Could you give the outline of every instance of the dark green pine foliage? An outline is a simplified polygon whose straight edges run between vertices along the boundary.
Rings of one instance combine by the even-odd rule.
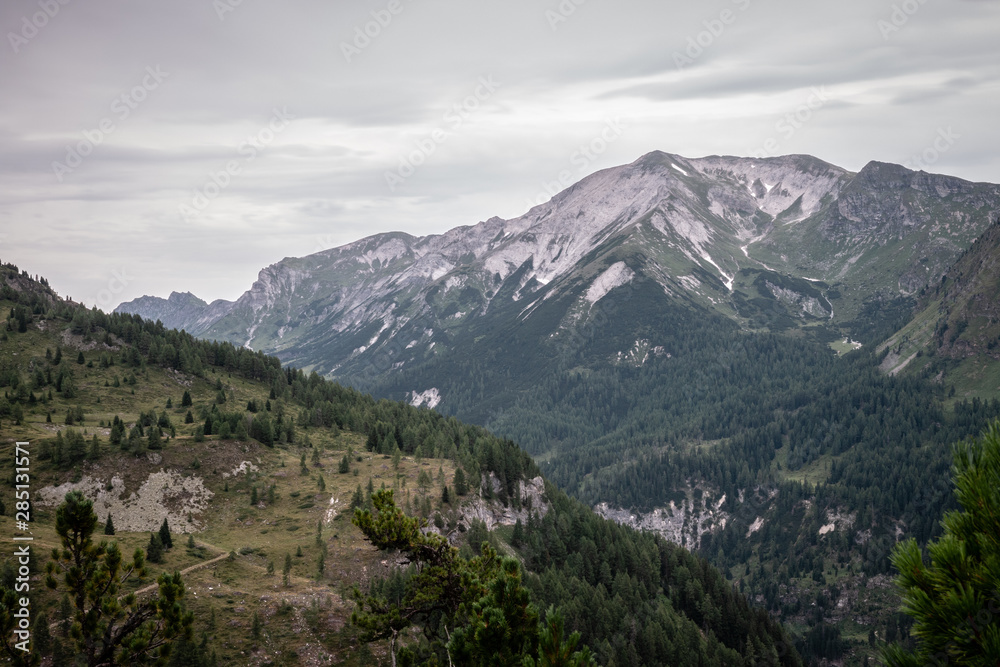
[[[63,548],[54,550],[46,569],[45,585],[53,589],[64,588],[68,595],[63,616],[71,617],[72,625],[69,634],[76,657],[88,666],[156,662],[156,656],[168,657],[173,640],[190,637],[193,616],[182,605],[185,588],[179,574],[162,574],[158,579],[158,592],[152,599],[121,594],[121,587],[133,576],[145,577],[145,559],[141,549],[136,550],[131,561],[124,559],[116,542],[93,544],[92,535],[99,522],[91,503],[79,491],[67,493],[63,503],[57,508],[55,526]],[[9,628],[3,627],[3,634],[9,636]]]
[[[165,517],[159,529],[158,534],[162,543],[164,548],[168,549],[172,548],[173,544],[167,518]]]
[[[112,516],[109,512],[104,528],[104,535],[108,535],[111,536],[115,534],[115,528],[113,523]]]
[[[146,557],[150,562],[159,564],[163,562],[164,545],[158,533],[151,533],[149,543],[148,541],[146,552]]]
[[[926,545],[931,563],[926,562],[916,541],[912,539],[898,544],[891,559],[899,574],[896,580],[903,599],[903,610],[914,619],[912,634],[917,640],[916,649],[908,650],[897,644],[888,647],[882,656],[889,667],[912,667],[949,664],[989,667],[1000,665],[1000,424],[993,422],[978,442],[963,441],[954,448],[952,477],[960,509],[946,514],[943,521],[944,535]]]

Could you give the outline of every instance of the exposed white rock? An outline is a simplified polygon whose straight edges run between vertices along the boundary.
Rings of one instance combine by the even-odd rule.
[[[519,485],[519,494],[526,507],[515,507],[513,502],[506,507],[496,499],[500,489],[500,482],[492,471],[483,483],[490,484],[493,498],[487,501],[483,496],[483,490],[462,504],[460,509],[462,520],[466,525],[474,519],[482,521],[490,531],[498,525],[514,525],[519,519],[523,523],[527,523],[530,514],[534,513],[537,519],[547,514],[549,507],[545,494],[544,481],[540,476],[528,481],[520,480]]]
[[[239,466],[238,466],[231,471],[222,473],[223,478],[227,478],[232,476],[236,476],[240,474],[246,475],[252,472],[258,472],[259,468],[253,463],[249,461],[242,461]]]
[[[431,388],[422,392],[412,391],[409,402],[412,406],[417,407],[424,405],[431,409],[436,408],[442,400],[442,396],[437,388]]]
[[[635,274],[625,263],[620,261],[612,265],[597,277],[588,289],[585,295],[586,300],[590,303],[594,304],[614,289],[629,283],[634,278]]]
[[[85,476],[78,482],[45,487],[36,492],[36,501],[41,506],[55,506],[61,503],[69,491],[77,490],[93,501],[94,510],[101,522],[107,521],[108,513],[112,515],[116,529],[131,532],[156,531],[166,517],[172,532],[181,533],[194,532],[203,529],[195,517],[206,509],[209,501],[214,494],[204,486],[202,478],[194,476],[186,477],[173,470],[161,471],[150,474],[140,488],[128,495],[123,479],[115,475],[109,482]]]
[[[778,300],[784,303],[800,307],[803,314],[807,314],[816,317],[821,317],[826,318],[831,314],[817,298],[801,294],[792,290],[780,287],[767,280],[766,285]]]

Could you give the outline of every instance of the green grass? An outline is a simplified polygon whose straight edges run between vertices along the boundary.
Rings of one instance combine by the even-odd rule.
[[[848,337],[842,340],[837,340],[829,343],[829,347],[835,351],[840,356],[861,348],[862,344],[850,340]]]

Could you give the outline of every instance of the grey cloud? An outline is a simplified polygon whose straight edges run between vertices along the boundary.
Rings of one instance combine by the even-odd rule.
[[[7,234],[2,254],[77,296],[97,293],[115,265],[142,266],[128,290],[167,294],[173,289],[190,290],[207,299],[237,296],[267,263],[313,251],[318,242],[340,244],[377,231],[437,232],[498,214],[516,216],[611,114],[631,117],[630,130],[584,171],[611,166],[655,149],[691,155],[750,152],[775,133],[776,116],[746,103],[817,85],[876,90],[876,94],[833,99],[780,147],[783,152],[805,152],[853,170],[872,159],[902,161],[923,147],[939,125],[952,124],[964,137],[936,166],[968,179],[1000,181],[1000,137],[993,120],[1000,98],[994,43],[1000,9],[997,2],[927,3],[886,39],[877,24],[891,15],[891,3],[724,0],[714,3],[590,0],[561,17],[557,0],[480,3],[457,0],[402,0],[403,10],[348,61],[342,50],[388,1],[356,3],[298,0],[279,3],[243,2],[221,18],[206,0],[70,2],[15,54],[6,36],[39,9],[35,0],[12,0],[0,4],[0,90],[0,232]],[[295,114],[296,121],[216,197],[204,214],[182,226],[177,208],[236,152],[245,135],[266,124],[275,106]],[[504,84],[393,193],[383,175],[442,123],[445,111],[468,96],[484,74]],[[51,164],[106,117],[115,120],[115,131],[61,184],[54,178]],[[682,73],[673,58],[727,9],[736,17]],[[111,105],[138,85],[150,65],[170,74],[121,120]]]

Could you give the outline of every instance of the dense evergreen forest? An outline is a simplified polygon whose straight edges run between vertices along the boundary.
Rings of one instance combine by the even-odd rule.
[[[523,562],[525,582],[540,610],[554,604],[562,610],[568,631],[578,631],[602,665],[801,665],[792,640],[764,610],[756,609],[706,560],[651,534],[641,533],[598,517],[587,507],[546,482],[547,513],[535,508],[526,524],[516,523],[509,540]],[[127,377],[151,365],[201,377],[222,371],[259,382],[269,390],[269,411],[249,404],[246,410],[213,408],[197,426],[195,438],[252,424],[248,436],[271,448],[295,445],[305,427],[342,429],[364,434],[369,450],[388,455],[400,451],[410,455],[452,459],[485,494],[503,505],[530,507],[530,500],[519,497],[520,482],[540,475],[538,466],[514,441],[432,411],[379,399],[293,368],[283,368],[276,359],[231,344],[203,341],[131,315],[107,314],[60,300],[47,287],[6,264],[0,298],[10,304],[3,339],[37,328],[56,333],[65,329],[84,340],[104,343],[103,351],[88,362],[120,367]],[[53,357],[30,369],[7,357],[0,367],[0,384],[6,396],[0,400],[0,423],[42,408],[52,392],[64,397],[77,391],[72,364]],[[50,452],[51,465],[70,472],[86,453],[81,448],[69,447],[61,453]],[[112,429],[122,453],[142,453],[117,421]],[[496,542],[498,537],[476,529],[466,536],[467,549],[478,550],[484,539]]]
[[[858,585],[860,578],[891,573],[890,551],[901,534],[924,542],[940,533],[939,516],[955,505],[947,482],[951,444],[979,433],[1000,411],[998,400],[961,399],[937,379],[938,364],[929,364],[921,375],[888,376],[877,368],[885,353],[877,345],[909,320],[914,302],[908,298],[871,301],[848,327],[850,338],[863,346],[839,357],[828,344],[844,337],[820,325],[784,332],[750,331],[695,306],[667,302],[649,286],[619,288],[605,298],[616,301],[616,315],[572,337],[572,346],[555,339],[511,359],[485,348],[482,357],[452,360],[447,378],[430,378],[449,388],[453,413],[477,421],[528,449],[549,479],[589,506],[601,503],[639,513],[675,505],[695,514],[708,506],[702,495],[721,503],[714,526],[704,526],[702,539],[688,541],[765,608],[806,625],[830,618],[839,585]],[[844,648],[834,632],[832,637],[801,643],[805,656],[837,658]],[[639,339],[661,350],[637,363],[619,356]],[[414,384],[417,368],[376,390],[393,396]],[[894,608],[884,608],[879,622],[882,633],[897,634]],[[627,321],[649,321],[653,312],[656,325],[640,331],[628,330]],[[807,615],[814,589],[822,590],[818,613]],[[511,391],[511,377],[531,380]],[[818,532],[833,520],[837,529],[827,535]]]

